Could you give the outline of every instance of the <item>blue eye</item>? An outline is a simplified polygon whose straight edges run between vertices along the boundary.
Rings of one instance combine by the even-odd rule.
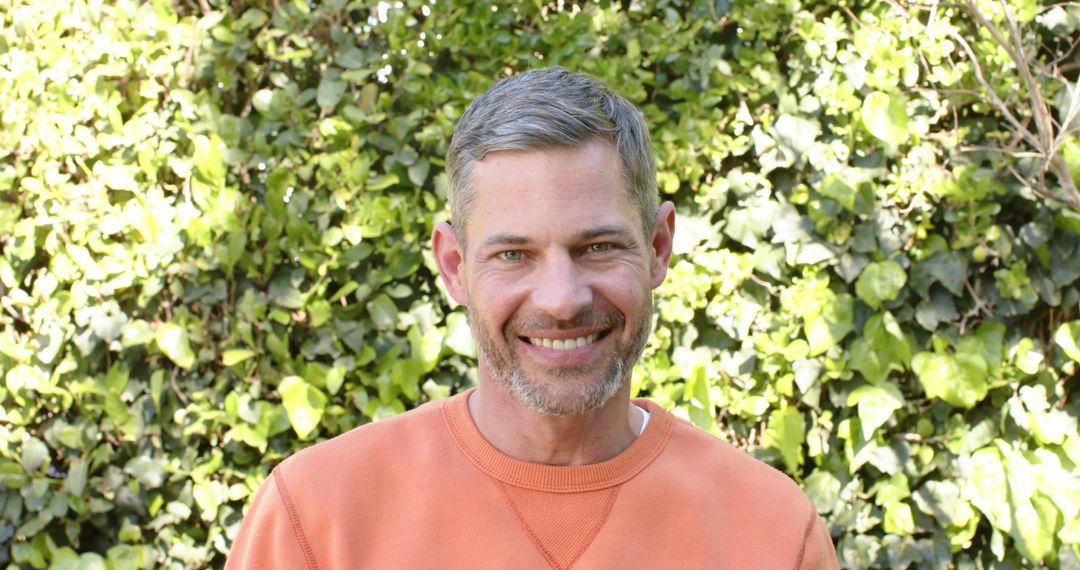
[[[498,256],[505,261],[519,261],[523,259],[523,253],[519,250],[507,250],[499,253]]]

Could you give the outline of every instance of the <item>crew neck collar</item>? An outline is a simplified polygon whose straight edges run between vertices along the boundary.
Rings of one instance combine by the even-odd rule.
[[[599,463],[575,466],[556,466],[526,462],[505,455],[484,438],[475,425],[468,410],[468,398],[474,388],[444,400],[442,407],[444,419],[453,438],[461,450],[476,467],[491,477],[510,485],[548,492],[580,492],[604,489],[624,483],[645,468],[663,449],[672,431],[673,416],[651,401],[637,398],[633,403],[649,411],[652,417],[644,432],[624,451],[612,459]]]

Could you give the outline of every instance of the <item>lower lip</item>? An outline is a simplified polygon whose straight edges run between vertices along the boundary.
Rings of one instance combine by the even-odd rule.
[[[599,348],[601,344],[609,335],[604,335],[591,343],[571,349],[557,350],[533,344],[525,340],[518,339],[525,349],[533,358],[551,366],[572,366],[585,364],[590,361],[593,355]]]

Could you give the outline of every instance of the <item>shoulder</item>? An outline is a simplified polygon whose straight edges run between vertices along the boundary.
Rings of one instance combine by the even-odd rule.
[[[692,486],[708,486],[709,494],[723,501],[729,507],[769,510],[804,517],[813,510],[808,499],[796,483],[786,474],[726,442],[677,417],[671,418],[671,436],[657,466],[673,475],[683,473],[678,479]],[[654,412],[671,415],[654,403],[646,401]]]
[[[427,403],[395,417],[363,425],[330,439],[317,443],[294,454],[282,462],[277,469],[290,488],[306,485],[314,481],[344,481],[376,476],[381,472],[393,477],[393,469],[411,456],[421,455],[434,446],[440,433],[444,433],[442,412],[443,400]]]
[[[725,544],[759,562],[765,557],[776,562],[762,567],[790,567],[790,561],[796,561],[796,567],[835,568],[831,541],[813,505],[797,484],[786,474],[726,442],[667,412],[654,403],[646,401],[652,412],[661,414],[659,419],[670,426],[670,435],[664,450],[646,471],[644,484],[654,489],[662,489],[664,504],[682,504],[679,515],[683,519],[692,518],[697,526],[724,536]]]

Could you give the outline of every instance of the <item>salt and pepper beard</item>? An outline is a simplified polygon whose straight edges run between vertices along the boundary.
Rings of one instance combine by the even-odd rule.
[[[538,316],[519,323],[511,319],[504,328],[504,349],[500,351],[490,330],[486,328],[483,317],[472,306],[468,307],[469,323],[480,355],[491,371],[493,379],[509,390],[519,402],[537,413],[548,416],[569,417],[581,416],[604,405],[628,383],[634,365],[641,355],[651,333],[652,300],[650,291],[643,303],[629,343],[625,345],[615,338],[616,345],[607,363],[600,363],[600,376],[598,380],[585,386],[581,393],[574,395],[561,395],[551,390],[544,384],[528,377],[522,367],[515,347],[519,336],[514,331],[584,328],[605,328],[614,336],[625,324],[625,316],[611,313],[598,315],[588,312],[565,322],[555,321],[547,317]],[[570,379],[588,374],[594,366],[550,367],[545,371],[557,381],[564,378]]]

